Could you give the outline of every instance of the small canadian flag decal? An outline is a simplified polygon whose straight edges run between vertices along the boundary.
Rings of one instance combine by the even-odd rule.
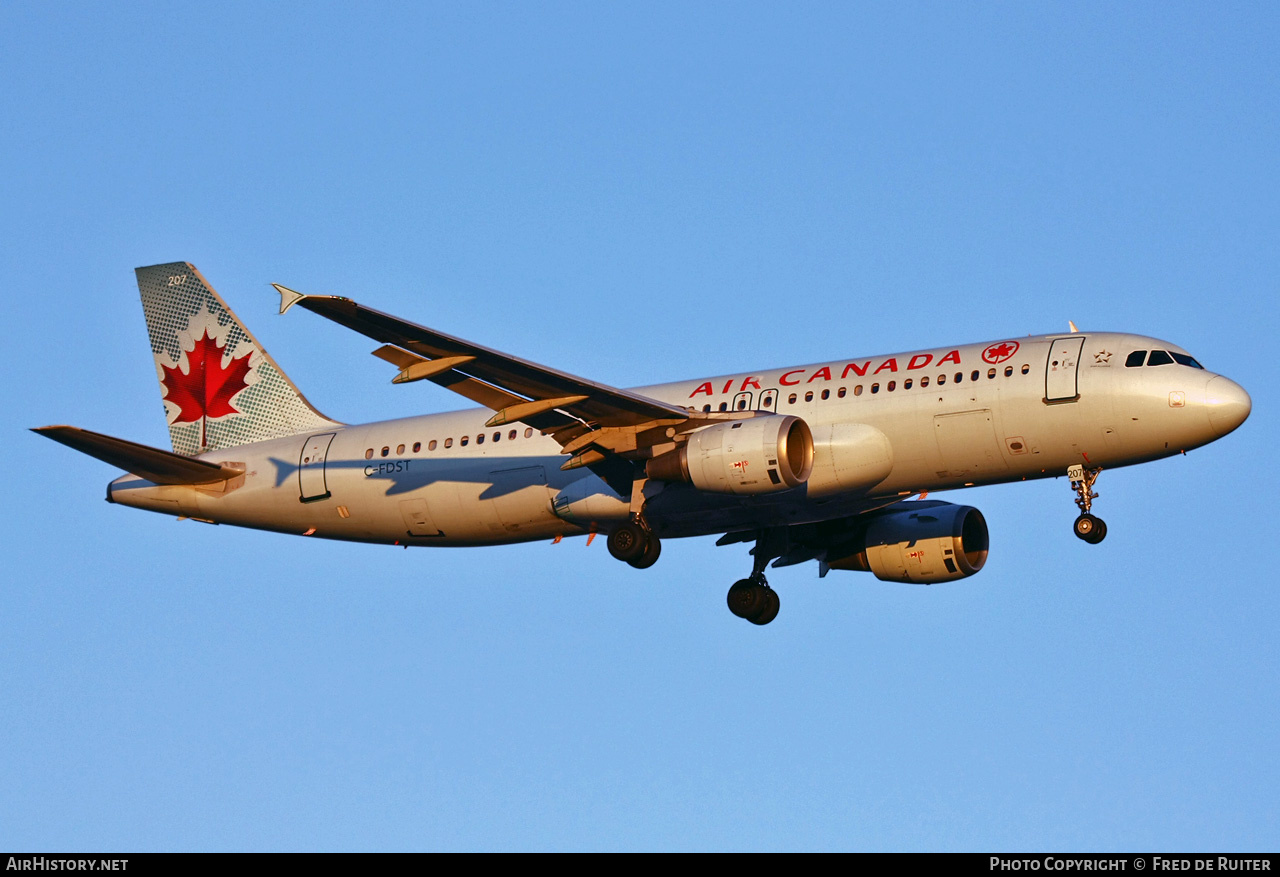
[[[736,472],[740,474],[745,474],[749,462],[745,460],[741,460],[732,463],[731,468]]]

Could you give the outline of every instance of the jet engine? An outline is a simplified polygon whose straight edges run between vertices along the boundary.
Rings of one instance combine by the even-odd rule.
[[[712,493],[740,495],[752,495],[776,492],[800,486],[806,482],[814,465],[814,441],[808,425],[799,417],[775,414],[715,424],[691,433],[685,443],[675,450],[651,459],[645,468],[649,478],[691,484],[698,489]]]
[[[835,560],[828,560],[828,565],[834,569],[871,571],[880,580],[920,584],[930,584],[963,578],[975,574],[985,565],[989,548],[988,529],[983,515],[976,508],[935,501],[907,503],[908,508],[883,514],[870,521],[864,534],[852,545],[853,551]]]

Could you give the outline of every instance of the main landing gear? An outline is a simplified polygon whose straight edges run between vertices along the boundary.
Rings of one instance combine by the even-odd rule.
[[[727,597],[728,607],[734,615],[760,625],[768,624],[777,617],[780,609],[780,600],[776,592],[770,587],[762,573],[754,573],[751,577],[738,581],[729,589]]]
[[[638,478],[633,481],[630,502],[630,515],[628,520],[616,526],[609,534],[607,541],[608,549],[613,557],[624,562],[637,569],[646,569],[654,565],[660,557],[661,547],[659,538],[649,526],[644,514],[646,499],[645,490],[647,479]]]
[[[780,600],[777,594],[768,584],[763,571],[771,559],[782,555],[775,533],[766,530],[759,533],[753,554],[753,572],[748,578],[737,581],[728,591],[727,600],[728,607],[735,616],[745,619],[757,625],[766,625],[776,618],[780,609]]]
[[[1106,537],[1107,527],[1103,520],[1091,514],[1092,501],[1099,495],[1091,489],[1102,471],[1101,467],[1086,469],[1078,464],[1068,468],[1067,474],[1072,488],[1077,494],[1076,503],[1081,513],[1075,520],[1073,529],[1077,537],[1091,544],[1100,543]]]
[[[658,536],[651,531],[640,516],[633,516],[633,518],[619,525],[609,533],[607,543],[608,549],[612,556],[638,569],[645,569],[652,566],[660,557],[661,545]]]

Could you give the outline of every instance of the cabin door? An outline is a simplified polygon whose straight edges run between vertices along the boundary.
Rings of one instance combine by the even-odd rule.
[[[1079,361],[1085,338],[1079,334],[1070,337],[1055,339],[1050,347],[1046,363],[1046,380],[1045,402],[1050,403],[1073,402],[1079,399],[1078,382]]]
[[[300,453],[298,473],[299,477],[300,501],[305,503],[329,498],[331,494],[328,488],[325,471],[328,451],[331,443],[336,436],[333,432],[309,437],[304,443]]]

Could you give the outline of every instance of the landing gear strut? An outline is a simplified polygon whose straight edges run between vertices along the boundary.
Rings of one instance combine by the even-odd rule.
[[[770,588],[763,572],[769,561],[782,553],[769,550],[774,547],[770,531],[761,531],[753,553],[753,573],[747,578],[736,582],[729,590],[727,597],[728,607],[735,616],[746,619],[757,625],[766,625],[776,618],[780,609],[780,600],[776,592]]]
[[[661,546],[659,538],[650,527],[644,515],[647,479],[639,478],[633,480],[630,503],[630,515],[627,521],[618,524],[610,533],[606,542],[611,555],[637,569],[645,569],[654,565],[660,556]],[[660,481],[656,490],[662,490]]]
[[[1106,537],[1107,527],[1103,520],[1091,514],[1092,501],[1099,495],[1091,489],[1102,471],[1101,466],[1087,469],[1078,464],[1068,468],[1067,474],[1072,488],[1077,494],[1076,503],[1081,513],[1075,520],[1073,529],[1077,537],[1091,544],[1100,543]]]

